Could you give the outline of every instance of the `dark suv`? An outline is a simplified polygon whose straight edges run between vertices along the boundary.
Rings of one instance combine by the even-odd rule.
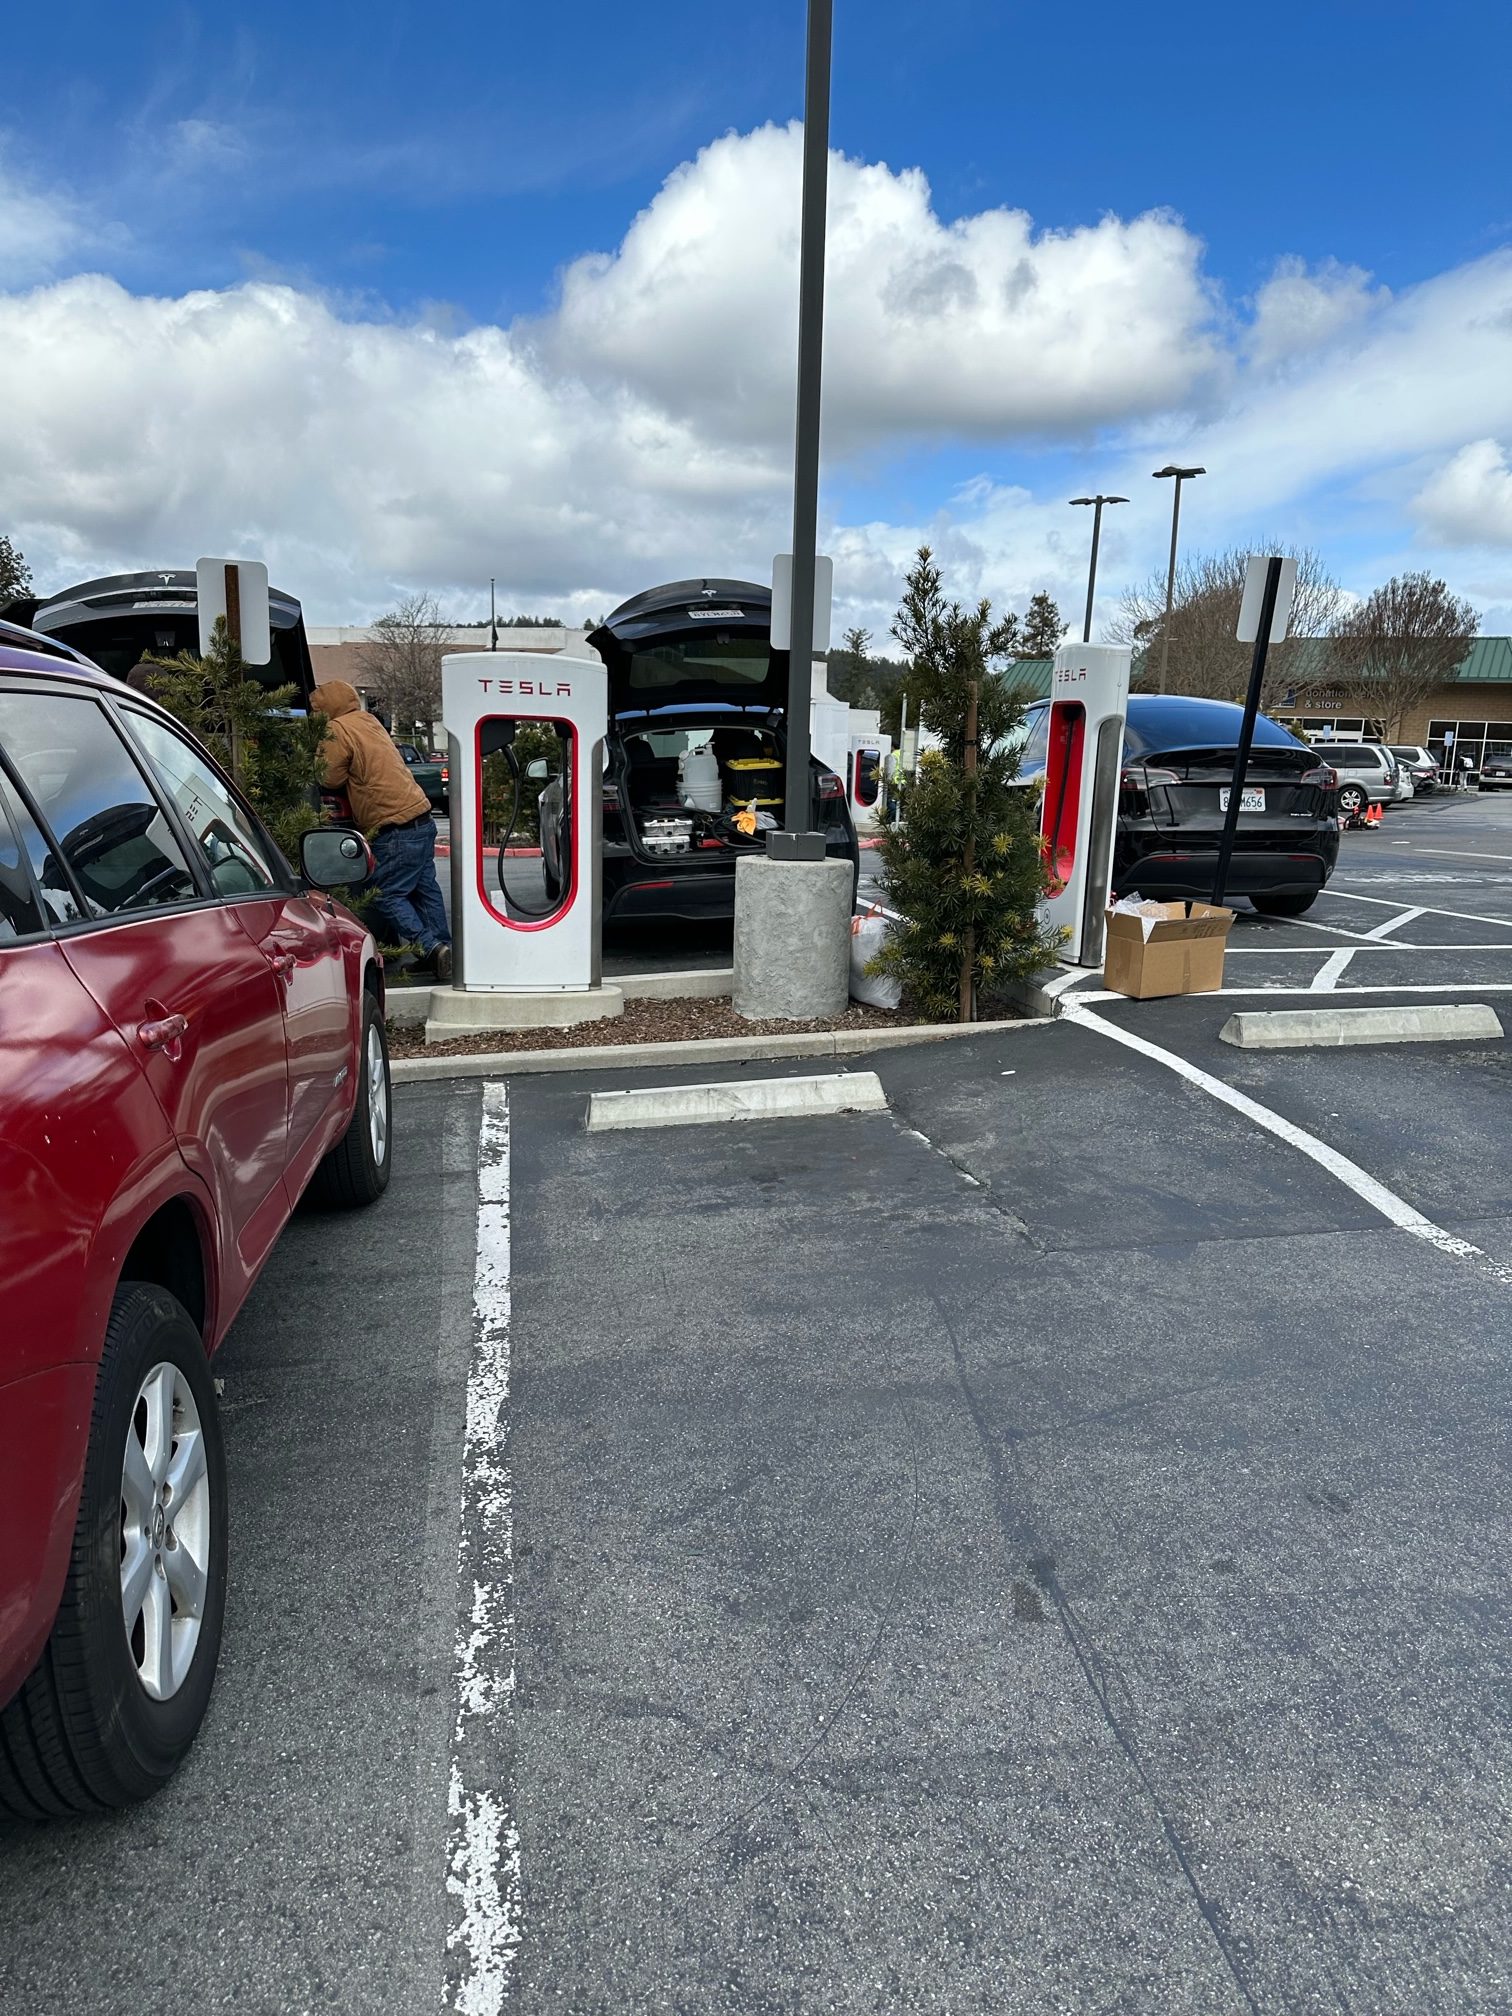
[[[618,607],[588,639],[608,666],[608,723],[603,782],[603,917],[606,922],[655,917],[702,919],[733,915],[736,862],[741,852],[764,847],[766,822],[780,823],[783,816],[789,657],[770,644],[771,590],[751,582],[713,578],[675,582],[645,591]],[[847,859],[859,874],[858,842],[842,779],[811,756],[810,829],[824,832],[828,853]],[[568,878],[563,854],[564,810],[560,780],[554,779],[540,797],[540,821],[547,896],[555,900]],[[691,805],[680,778],[686,757],[698,758],[704,775],[718,768],[717,804]],[[735,821],[754,806],[759,830],[748,834]]]

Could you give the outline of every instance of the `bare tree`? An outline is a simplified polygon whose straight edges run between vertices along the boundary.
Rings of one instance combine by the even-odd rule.
[[[1444,582],[1423,572],[1394,577],[1336,623],[1332,648],[1339,683],[1360,712],[1382,721],[1387,741],[1401,739],[1406,717],[1433,697],[1467,654],[1479,621],[1472,606],[1450,593]]]
[[[441,662],[449,627],[442,622],[438,603],[424,591],[408,597],[373,626],[376,635],[360,649],[359,668],[362,683],[388,716],[394,732],[402,737],[423,730],[422,739],[428,739],[441,707]]]
[[[1242,701],[1247,688],[1252,648],[1235,640],[1249,549],[1232,548],[1215,554],[1193,554],[1178,567],[1172,611],[1167,688],[1174,693]],[[1331,640],[1341,603],[1340,589],[1314,550],[1263,542],[1253,550],[1297,558],[1297,586],[1287,639],[1270,650],[1260,706],[1269,711],[1295,689],[1299,705],[1304,703],[1307,688],[1327,686],[1331,679]],[[1166,578],[1163,569],[1127,592],[1107,632],[1113,641],[1130,643],[1144,657],[1146,672],[1140,683],[1148,690],[1150,670],[1158,661],[1165,616]]]

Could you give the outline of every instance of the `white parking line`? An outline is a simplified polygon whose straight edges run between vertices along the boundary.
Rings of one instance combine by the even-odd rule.
[[[1422,914],[1451,917],[1463,921],[1475,921],[1512,932],[1512,919],[1493,917],[1434,906],[1420,906]],[[1397,910],[1403,909],[1402,901],[1367,896],[1337,887],[1337,883],[1330,883],[1327,893],[1331,896]]]
[[[1410,846],[1414,851],[1422,854],[1489,861],[1497,863],[1512,862],[1512,855],[1492,854],[1469,850],[1456,850],[1422,845],[1417,842],[1397,842],[1393,844]]]
[[[1355,954],[1356,947],[1345,947],[1331,952],[1311,983],[1311,991],[1331,991]]]
[[[455,1646],[455,1713],[449,1770],[446,1890],[448,1894],[447,1965],[442,2004],[467,2016],[498,2016],[505,2006],[521,1936],[520,1841],[498,1769],[499,1740],[508,1734],[515,1689],[512,1483],[507,1450],[511,1360],[510,1217],[510,1134],[506,1083],[485,1084],[479,1142],[473,1349],[467,1384],[458,1557],[458,1590],[472,1589]]]
[[[1366,935],[1372,939],[1384,939],[1408,923],[1425,914],[1424,908],[1419,906],[1406,909],[1398,916],[1384,921],[1379,925],[1372,928]]]
[[[1512,1286],[1512,1269],[1497,1263],[1480,1248],[1437,1225],[1340,1151],[1243,1093],[1177,1055],[1089,1012],[1079,999],[1069,997],[1076,1003],[1065,1011],[1066,1019],[1149,1057],[1313,1160],[1394,1226],[1422,1240],[1451,1257],[1474,1262],[1499,1283]]]
[[[1460,980],[1451,982],[1354,985],[1332,989],[1337,996],[1390,996],[1456,993],[1512,993],[1512,982],[1489,982]],[[1227,986],[1201,994],[1178,997],[1198,1001],[1216,998],[1297,995],[1315,992],[1310,984],[1273,983],[1236,987]],[[1081,1004],[1125,1001],[1132,998],[1109,989],[1094,989],[1068,997]],[[1102,978],[1100,974],[1089,974],[1090,979]]]
[[[1367,934],[1360,932],[1354,932],[1343,926],[1302,918],[1286,919],[1288,927],[1298,927],[1336,937],[1341,936],[1364,941]]]

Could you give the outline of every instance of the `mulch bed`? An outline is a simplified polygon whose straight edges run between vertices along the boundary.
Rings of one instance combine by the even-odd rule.
[[[792,1021],[778,1019],[748,1020],[736,1014],[727,998],[680,997],[668,999],[633,999],[626,1002],[623,1015],[564,1028],[488,1031],[435,1044],[425,1042],[423,1025],[389,1028],[389,1048],[394,1057],[435,1056],[592,1047],[638,1043],[665,1043],[714,1038],[850,1031],[909,1025],[916,1019],[906,1011],[886,1011],[853,1005],[840,1018]]]

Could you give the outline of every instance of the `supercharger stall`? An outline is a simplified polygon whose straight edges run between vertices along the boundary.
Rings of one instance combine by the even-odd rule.
[[[1122,766],[1122,749],[1130,676],[1130,648],[1067,642],[1057,649],[1052,667],[1044,796],[1041,811],[1041,834],[1054,887],[1041,906],[1047,920],[1066,934],[1059,958],[1073,965],[1096,967],[1102,964]]]
[[[884,793],[892,749],[891,737],[876,733],[850,736],[846,776],[847,793],[857,830],[870,831],[875,827]]]
[[[607,722],[607,672],[603,662],[553,654],[475,652],[445,655],[442,661],[442,709],[449,750],[454,985],[463,991],[505,994],[592,990],[601,980],[601,864],[603,748]],[[542,906],[508,894],[503,878],[502,832],[485,845],[484,800],[485,762],[497,757],[501,779],[517,793],[523,780],[514,745],[519,728],[536,724],[556,731],[562,800],[560,893]]]

